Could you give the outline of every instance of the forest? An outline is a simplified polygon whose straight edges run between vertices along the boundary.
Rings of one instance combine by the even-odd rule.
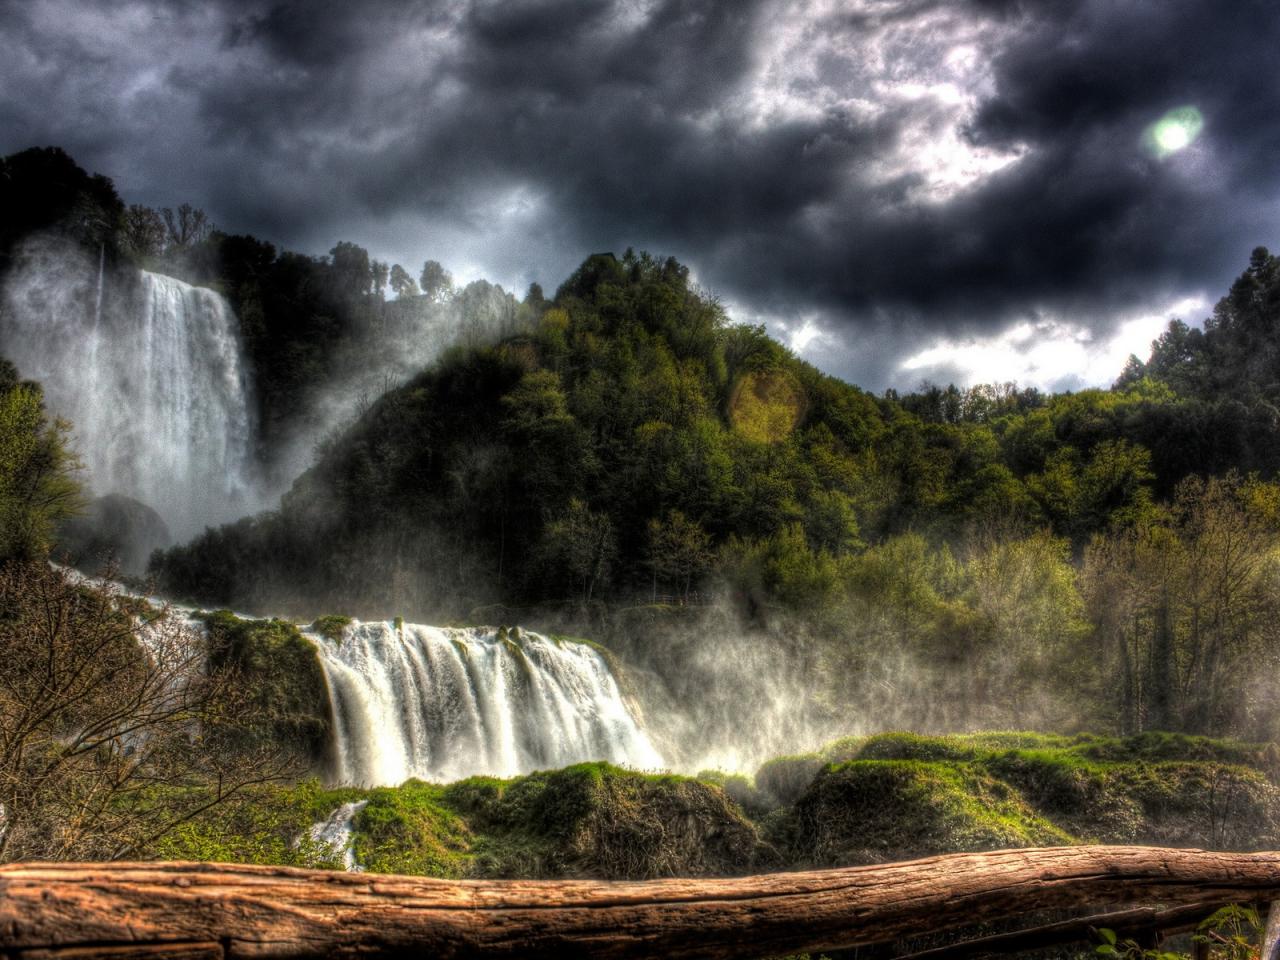
[[[277,506],[154,552],[146,575],[116,588],[66,567],[69,523],[84,509],[93,482],[78,467],[74,430],[10,361],[0,370],[0,860],[153,857],[340,866],[307,825],[355,803],[353,853],[368,869],[443,876],[667,876],[878,862],[937,852],[1092,841],[1274,847],[1280,818],[1280,259],[1260,247],[1200,327],[1172,319],[1145,359],[1132,356],[1111,387],[1051,395],[1005,383],[872,394],[820,372],[756,326],[738,324],[677,260],[630,250],[590,255],[549,297],[534,283],[519,300],[485,284],[458,287],[434,259],[414,274],[345,240],[316,257],[217,229],[196,206],[159,211],[123,202],[108,178],[86,175],[64,151],[44,147],[0,160],[0,282],[21,263],[24,237],[39,233],[124,271],[146,269],[221,293],[233,307],[254,389],[257,460],[267,471],[364,338],[415,303],[452,304],[466,317],[501,302],[435,362],[362,401],[327,433]],[[694,730],[726,741],[754,722],[796,742],[760,741],[739,768],[644,773],[601,762],[445,783],[337,784],[323,780],[334,724],[316,643],[338,642],[352,619],[501,627],[497,642],[532,656],[514,624],[555,639],[589,637],[646,711],[660,746]],[[82,560],[89,573],[120,573],[100,554]],[[688,830],[676,836],[659,828],[678,812]]]

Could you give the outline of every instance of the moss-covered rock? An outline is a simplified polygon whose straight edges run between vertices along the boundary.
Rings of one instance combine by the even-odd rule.
[[[239,682],[248,686],[251,699],[269,720],[263,728],[252,733],[251,737],[273,742],[294,745],[305,758],[314,764],[321,762],[327,749],[330,723],[328,694],[324,674],[314,646],[294,624],[281,620],[246,620],[224,610],[200,615],[208,628],[209,664],[213,669],[232,668],[239,674]]]
[[[326,615],[318,618],[310,625],[309,629],[330,642],[336,643],[341,640],[346,629],[353,622],[352,618],[339,615]]]
[[[818,756],[854,755],[852,762],[826,764],[796,798],[790,814],[770,820],[767,834],[801,862],[846,864],[953,851],[1054,842],[1141,843],[1223,849],[1268,848],[1280,841],[1280,788],[1276,786],[1273,753],[1264,746],[1155,732],[1128,738],[997,732],[937,737],[895,732],[828,745]],[[771,760],[757,775],[757,786],[783,796],[795,791],[815,759],[811,756]]]
[[[893,861],[936,853],[1071,843],[1074,838],[1042,817],[1012,787],[970,766],[922,760],[859,760],[825,766],[795,807],[797,855],[815,865],[839,865]]]
[[[689,876],[743,873],[769,860],[769,853],[751,822],[720,788],[685,776],[640,774],[603,763],[589,763],[504,781],[476,777],[447,788],[448,801],[478,830],[475,872],[491,876],[551,876],[580,875],[624,879],[682,875]]]

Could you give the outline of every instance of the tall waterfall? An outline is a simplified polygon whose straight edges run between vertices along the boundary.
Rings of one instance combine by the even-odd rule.
[[[123,493],[157,509],[175,535],[185,538],[209,524],[229,521],[251,510],[251,404],[236,318],[227,299],[213,291],[144,270],[134,284],[120,282],[119,273],[103,278],[103,253],[95,264],[82,254],[38,242],[25,248],[5,290],[0,350],[17,364],[23,376],[42,382],[50,410],[71,421],[75,446],[96,494]]]
[[[453,629],[384,622],[354,622],[336,643],[312,633],[327,677],[336,727],[336,781],[361,785],[396,785],[411,777],[440,782],[481,774],[508,776],[590,760],[606,760],[642,769],[660,768],[664,763],[626,705],[609,667],[599,653],[585,644],[555,641],[529,632],[510,635],[486,629]]]

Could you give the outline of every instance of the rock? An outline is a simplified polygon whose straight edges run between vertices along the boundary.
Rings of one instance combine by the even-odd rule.
[[[120,494],[109,494],[90,501],[82,514],[65,522],[59,527],[53,555],[89,573],[98,573],[110,562],[114,562],[121,574],[138,575],[144,573],[152,551],[169,545],[172,541],[168,527],[157,512],[142,502]]]

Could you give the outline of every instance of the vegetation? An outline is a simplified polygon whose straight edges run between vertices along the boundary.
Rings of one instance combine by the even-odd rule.
[[[0,356],[0,564],[16,560],[28,561],[48,554],[57,522],[73,515],[80,504],[79,487],[75,479],[78,463],[67,447],[68,424],[58,420],[50,420],[44,408],[39,384],[20,380],[16,370],[10,362]]]
[[[254,705],[258,723],[245,734],[263,744],[278,744],[297,751],[301,760],[312,767],[323,761],[329,741],[330,720],[327,684],[313,644],[293,624],[279,620],[242,620],[225,610],[200,615],[206,627],[209,665],[213,670],[232,670],[241,680],[241,694]]]
[[[44,562],[12,560],[0,566],[0,819],[0,859],[112,859],[141,854],[195,818],[235,802],[249,786],[296,776],[298,769],[277,743],[247,740],[246,733],[262,722],[232,670],[206,666],[204,638],[164,611],[79,581]]]
[[[931,389],[909,396],[876,398],[802,364],[759,329],[730,324],[717,303],[692,287],[678,262],[629,253],[590,257],[549,301],[529,298],[524,330],[495,345],[460,348],[404,386],[388,392],[327,448],[274,512],[221,528],[158,557],[154,570],[166,590],[209,603],[267,607],[305,615],[320,603],[374,616],[408,608],[416,619],[454,621],[512,607],[546,630],[592,633],[644,661],[648,653],[617,641],[630,607],[727,599],[742,629],[803,638],[822,663],[820,700],[834,714],[851,706],[895,724],[938,730],[1032,723],[1045,729],[1176,730],[1267,740],[1277,734],[1276,560],[1280,555],[1280,491],[1272,464],[1250,454],[1202,396],[1178,394],[1167,359],[1155,365],[1166,379],[1129,371],[1115,388],[1049,397],[1010,388]]]
[[[396,788],[322,790],[316,783],[258,788],[237,813],[195,819],[156,849],[166,857],[301,864],[330,862],[336,851],[300,838],[344,802],[368,801],[353,821],[355,860],[367,869],[448,877],[559,877],[640,878],[673,875],[716,875],[879,862],[953,851],[1086,842],[1145,843],[1232,849],[1270,849],[1280,838],[1280,761],[1273,747],[1166,734],[1122,738],[1014,733],[937,737],[896,733],[831,743],[793,799],[769,791],[769,772],[790,761],[780,758],[765,765],[753,780],[710,773],[695,778],[646,775],[595,762],[506,780],[478,777],[443,786],[411,780]]]
[[[1086,841],[1273,848],[1280,840],[1280,422],[1280,263],[1261,249],[1200,331],[1174,321],[1144,361],[1132,359],[1113,388],[1050,396],[1004,384],[873,396],[802,363],[758,327],[736,325],[675,260],[634,253],[590,256],[548,300],[535,285],[520,305],[502,293],[503,339],[472,336],[408,382],[360,402],[360,418],[327,440],[277,511],[241,520],[156,556],[152,569],[166,593],[213,605],[312,616],[322,610],[445,621],[528,622],[550,633],[602,638],[635,670],[627,684],[663,683],[702,737],[718,733],[703,717],[803,714],[833,729],[910,727],[931,732],[1032,726],[1057,732],[852,736],[742,775],[650,776],[593,763],[513,778],[336,791],[296,777],[322,763],[331,720],[316,650],[291,622],[206,614],[207,640],[164,613],[78,581],[45,563],[55,527],[79,502],[66,426],[46,415],[39,388],[0,363],[0,859],[147,856],[337,866],[341,856],[309,833],[341,804],[356,803],[353,855],[367,869],[450,877],[719,875],[776,868],[865,863],[955,850]],[[375,261],[349,241],[313,258],[218,230],[197,207],[132,207],[56,149],[0,159],[0,275],[33,230],[84,248],[113,268],[149,267],[220,289],[234,304],[253,377],[264,464],[297,439],[320,387],[404,312],[490,296],[487,284],[459,289],[438,261],[414,271]],[[761,669],[723,639],[760,638],[776,664],[802,664],[805,685],[742,705],[706,679]],[[311,625],[321,642],[337,642],[349,620],[325,615]],[[1112,938],[1107,956],[1139,949]]]
[[[333,857],[333,851],[294,840],[341,803],[361,798],[367,802],[354,821],[354,852],[358,863],[370,870],[448,877],[538,877],[587,876],[633,879],[661,876],[722,875],[770,865],[771,852],[760,841],[757,829],[717,787],[674,775],[655,776],[629,772],[598,762],[506,780],[478,777],[443,786],[412,780],[392,789],[322,791],[313,781],[295,788],[265,787],[231,822],[225,817],[204,818],[171,835],[157,852],[171,858],[316,865]]]

